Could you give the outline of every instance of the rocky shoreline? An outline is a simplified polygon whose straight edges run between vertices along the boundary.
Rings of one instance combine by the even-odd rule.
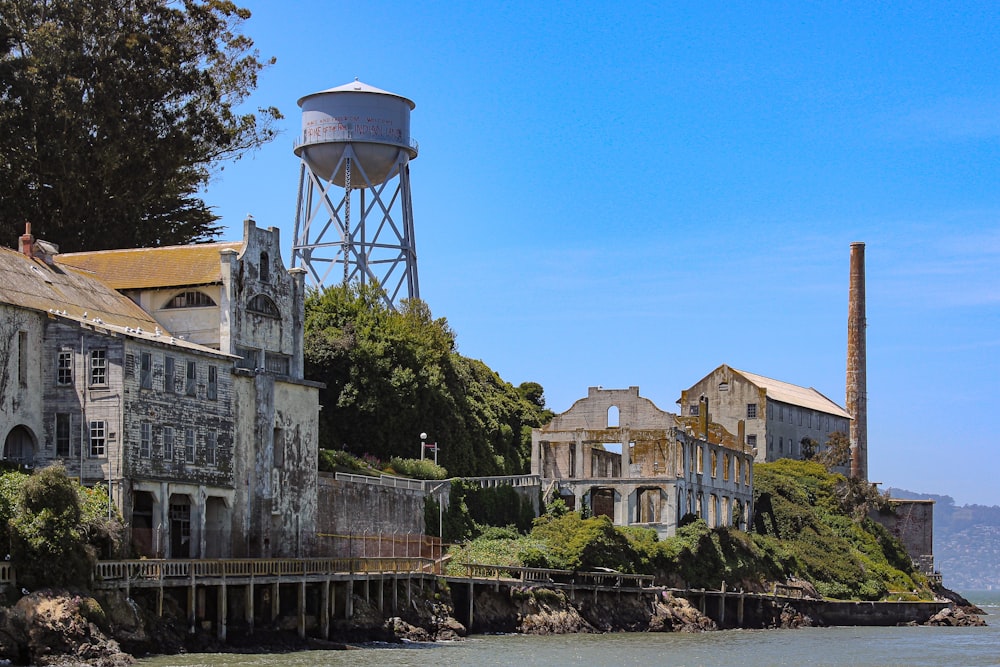
[[[228,652],[261,653],[347,648],[350,644],[371,641],[412,642],[455,641],[467,635],[468,629],[457,620],[448,587],[442,584],[432,591],[412,598],[409,605],[388,616],[360,596],[355,596],[353,618],[332,620],[329,640],[311,638],[301,639],[294,630],[280,627],[256,628],[252,633],[238,626],[231,628],[226,642],[218,641],[211,629],[190,633],[179,608],[168,606],[162,619],[151,612],[150,600],[125,598],[120,592],[95,596],[60,590],[42,590],[27,594],[10,607],[0,607],[0,658],[14,665],[120,667],[134,663],[136,656],[193,652]],[[716,623],[683,598],[664,593],[656,596],[608,593],[571,598],[562,590],[533,587],[505,586],[476,590],[474,631],[478,633],[514,633],[542,635],[576,633],[631,632],[705,632],[719,629]],[[984,625],[980,609],[962,600],[963,605],[956,602],[927,621],[927,625]],[[814,621],[787,605],[773,609],[758,627],[773,628],[810,627]]]

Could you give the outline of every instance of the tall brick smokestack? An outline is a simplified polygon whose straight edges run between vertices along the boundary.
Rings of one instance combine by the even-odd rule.
[[[853,418],[849,433],[851,458],[850,473],[852,478],[867,481],[868,474],[867,455],[867,399],[866,376],[866,324],[864,243],[856,242],[851,244],[849,302],[847,346],[846,409]]]

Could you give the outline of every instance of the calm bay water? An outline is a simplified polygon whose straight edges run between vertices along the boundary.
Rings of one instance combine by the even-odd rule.
[[[989,612],[987,628],[902,627],[898,628],[814,628],[794,630],[726,631],[700,634],[616,633],[602,635],[524,636],[480,636],[454,643],[394,646],[364,646],[348,651],[313,651],[275,655],[196,654],[162,657],[140,661],[142,667],[301,667],[398,665],[403,666],[440,665],[634,665],[775,667],[809,665],[833,667],[881,667],[1000,666],[1000,593],[971,594],[969,598]]]

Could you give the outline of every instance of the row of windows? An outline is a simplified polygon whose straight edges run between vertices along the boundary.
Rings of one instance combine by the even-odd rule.
[[[173,297],[164,305],[164,309],[177,309],[207,307],[213,307],[217,305],[211,297],[201,291],[185,291]],[[280,312],[273,300],[265,294],[257,294],[247,302],[247,311],[273,318],[280,318]]]
[[[723,452],[722,476],[724,481],[730,481],[731,476],[738,484],[742,476],[744,485],[750,486],[750,477],[751,467],[749,463],[745,464],[739,456],[733,456],[727,452]],[[690,460],[690,472],[704,475],[704,446],[694,445],[695,454]],[[712,449],[710,453],[710,474],[713,479],[718,477],[719,469],[718,450]],[[678,466],[682,469],[682,450],[678,447]]]
[[[168,393],[177,393],[189,396],[196,396],[198,373],[196,361],[186,361],[183,370],[179,369],[176,359],[170,356],[164,356],[164,391]],[[89,387],[104,387],[108,385],[108,368],[107,351],[103,349],[91,350],[89,357]],[[73,351],[63,350],[58,353],[56,381],[59,386],[71,386],[73,382]],[[153,389],[153,361],[151,352],[141,352],[139,356],[139,367],[140,389]],[[207,371],[206,398],[210,400],[216,400],[218,396],[218,366],[208,364]],[[135,361],[134,355],[126,355],[126,374],[132,376]],[[179,386],[181,379],[184,383]]]
[[[768,419],[776,419],[780,422],[799,426],[811,429],[817,429],[827,432],[831,432],[835,430],[845,430],[844,425],[846,420],[805,408],[799,408],[790,405],[778,404],[776,409],[774,403],[768,403]]]
[[[196,434],[194,428],[185,428],[181,433],[175,433],[174,427],[164,426],[162,432],[162,455],[164,460],[182,460],[192,464],[195,460],[195,444]],[[91,420],[88,425],[87,436],[89,457],[100,458],[107,456],[108,434],[108,422],[104,420]],[[67,413],[57,413],[55,424],[55,434],[56,456],[69,458],[71,447],[71,415]],[[141,422],[138,447],[139,457],[145,459],[151,458],[153,450],[153,431],[151,422]],[[205,462],[210,465],[216,465],[219,438],[216,430],[208,430],[205,435],[204,446]],[[72,455],[80,456],[79,442]]]
[[[162,430],[160,451],[165,461],[181,460],[188,463],[195,463],[195,446],[196,436],[194,428],[186,428],[181,432],[176,432],[173,426],[164,426]],[[148,459],[152,457],[154,446],[153,430],[151,422],[141,422],[140,427],[139,454],[140,459]],[[208,430],[205,435],[204,444],[204,453],[205,463],[209,465],[216,465],[217,461],[219,437],[215,430]]]
[[[758,405],[755,403],[750,403],[746,405],[746,419],[758,419]],[[689,406],[689,416],[698,416],[700,412],[699,405],[697,404],[693,404]]]

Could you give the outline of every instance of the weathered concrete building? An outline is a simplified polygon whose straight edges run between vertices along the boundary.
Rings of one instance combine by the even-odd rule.
[[[683,392],[677,402],[683,415],[696,416],[707,407],[711,421],[715,421],[731,432],[736,432],[739,421],[745,422],[745,444],[755,451],[755,461],[774,461],[781,458],[801,458],[804,439],[812,440],[821,450],[833,432],[848,434],[851,417],[844,409],[813,388],[803,387],[732,368],[723,364]]]
[[[577,401],[569,410],[556,416],[548,425],[532,430],[532,473],[541,477],[547,497],[561,496],[575,510],[587,505],[595,515],[608,515],[616,525],[646,525],[663,535],[673,535],[679,520],[688,512],[705,519],[710,526],[734,525],[745,528],[752,511],[753,459],[749,449],[719,425],[710,423],[705,416],[683,417],[662,411],[648,399],[640,397],[638,387],[611,391],[591,386],[587,397]]]
[[[35,466],[60,461],[85,484],[106,483],[132,530],[135,545],[144,554],[172,557],[253,556],[307,556],[316,530],[319,385],[302,379],[304,292],[302,271],[283,269],[277,229],[260,230],[248,218],[242,242],[57,255],[51,245],[22,236],[22,254],[4,250],[0,257],[4,289],[0,290],[0,344],[10,347],[3,376],[15,377],[17,391],[0,391],[0,432],[5,438],[4,457]]]

